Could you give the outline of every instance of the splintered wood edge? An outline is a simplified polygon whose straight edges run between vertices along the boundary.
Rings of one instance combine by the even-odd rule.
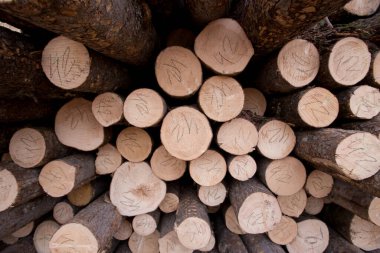
[[[200,107],[207,117],[215,121],[220,122],[224,122],[232,119],[239,115],[243,108],[244,104],[244,93],[242,88],[240,84],[234,79],[230,77],[222,76],[213,76],[205,81],[200,89],[198,99]]]
[[[116,170],[122,163],[122,156],[118,150],[117,149],[117,148],[110,144],[106,144],[98,148],[97,156],[95,162],[96,173],[100,175],[110,174],[116,171]]]
[[[158,240],[159,246],[159,252],[162,253],[172,253],[176,252],[185,253],[191,253],[194,251],[191,249],[189,249],[182,245],[178,238],[177,234],[174,230],[172,231],[171,231],[162,237]]]
[[[123,157],[129,161],[134,162],[142,162],[148,157],[151,152],[153,144],[150,135],[144,130],[140,128],[134,127],[127,127],[119,133],[116,142],[116,146],[118,150]]]
[[[254,159],[249,155],[238,155],[240,156],[235,156],[229,161],[228,166],[228,170],[231,176],[237,180],[241,181],[245,181],[253,177],[255,174],[257,170],[257,165]]]
[[[254,51],[251,42],[238,22],[232,19],[226,18],[222,18],[210,22],[199,34],[195,39],[194,50],[196,54],[204,64],[211,68],[215,72],[226,75],[234,75],[243,71],[247,65],[254,53]]]
[[[304,122],[309,126],[319,128],[326,127],[332,123],[337,118],[339,110],[339,103],[337,97],[330,92],[326,89],[319,87],[315,87],[306,92],[302,97],[298,103],[298,108],[297,108],[299,115]]]
[[[61,226],[53,236],[49,243],[49,248],[52,253],[63,253],[68,252],[74,249],[76,253],[98,252],[99,248],[98,242],[95,236],[88,228],[81,224],[75,223],[68,223],[68,224]]]
[[[240,118],[236,118],[232,120],[224,123],[223,123],[219,129],[217,133],[217,143],[221,149],[233,155],[244,155],[252,152],[255,148],[258,142],[258,133],[256,128],[254,124],[245,119]]]
[[[94,194],[94,189],[91,183],[87,183],[82,186],[75,189],[68,193],[67,197],[71,204],[75,205],[76,206],[84,206],[90,203],[91,200]]]
[[[55,205],[53,211],[53,216],[56,221],[60,224],[65,224],[69,222],[74,216],[74,211],[71,205],[66,202],[62,201],[64,202],[60,202]]]
[[[366,132],[359,132],[351,135],[342,140],[338,145],[335,152],[335,160],[337,164],[343,173],[348,177],[355,180],[362,180],[370,177],[376,174],[380,169],[380,140],[376,136]]]
[[[363,79],[367,74],[369,70],[371,61],[371,55],[365,42],[357,38],[351,37],[345,37],[337,42],[333,47],[330,54],[328,62],[328,67],[330,71],[330,74],[337,83],[344,86],[350,86],[354,85]]]
[[[371,202],[368,208],[368,214],[369,218],[372,222],[378,226],[380,226],[380,211],[379,213],[380,207],[380,198],[376,197],[374,197],[374,198]]]
[[[332,176],[319,170],[313,170],[308,176],[306,181],[305,188],[305,189],[308,193],[316,198],[322,198],[328,196],[329,194],[332,190],[334,181]]]
[[[227,171],[227,166],[226,162],[224,158],[221,154],[216,151],[212,150],[207,150],[205,153],[196,159],[190,161],[189,168],[190,175],[193,180],[198,184],[202,186],[212,186],[217,184],[221,182],[225,176]]]
[[[80,43],[63,36],[59,36],[51,40],[45,47],[42,53],[42,60],[41,62],[42,68],[47,78],[56,86],[63,89],[72,89],[80,87],[86,80],[89,75],[90,71],[91,60],[88,51],[84,45]]]
[[[176,180],[180,178],[184,175],[187,166],[186,162],[173,156],[167,151],[163,145],[159,146],[153,153],[150,162],[151,167],[154,174],[161,179],[165,181],[171,181]]]
[[[296,238],[297,234],[297,223],[292,218],[283,215],[281,218],[280,222],[271,230],[267,233],[271,241],[277,244],[281,245],[285,245],[290,243]]]
[[[9,152],[12,159],[15,163],[21,167],[26,168],[32,168],[38,165],[44,158],[46,151],[46,145],[45,140],[42,134],[38,130],[31,128],[24,128],[15,132],[12,137],[9,144]]]
[[[132,225],[131,224],[127,219],[123,219],[121,224],[117,232],[115,233],[113,237],[116,239],[121,241],[126,240],[130,237],[133,231]]]
[[[45,192],[49,195],[53,197],[61,197],[66,195],[71,192],[74,186],[76,173],[76,168],[73,166],[68,164],[63,161],[59,160],[54,160],[45,165],[42,169],[39,176],[39,182]]]
[[[177,233],[179,241],[187,248],[195,250],[205,247],[208,243],[211,237],[212,232],[210,226],[207,222],[200,218],[196,217],[189,217],[180,223],[175,229]]]
[[[22,238],[27,236],[33,231],[34,227],[34,221],[33,221],[20,228],[11,234],[13,236],[18,238]]]
[[[225,220],[226,227],[233,233],[240,235],[247,233],[243,231],[239,223],[235,212],[232,206],[229,206],[226,211],[224,216]]]
[[[15,201],[18,195],[19,191],[18,183],[15,177],[11,172],[6,169],[2,169],[0,172],[0,212],[4,211],[12,206],[12,205]]]
[[[318,73],[320,61],[319,60],[319,53],[317,49],[311,42],[301,39],[294,39],[287,43],[281,50],[277,58],[277,65],[282,77],[291,85],[298,88],[305,86],[312,82]]]
[[[299,217],[303,212],[306,206],[307,202],[307,197],[306,193],[304,189],[301,189],[301,190],[294,194],[289,196],[278,196],[277,199],[282,212],[284,214],[288,216],[295,217]]]
[[[147,236],[143,236],[136,234],[138,233],[133,232],[130,238],[129,237],[128,245],[131,251],[134,253],[159,252],[159,245],[158,241],[160,236],[160,233],[156,230],[155,232]]]
[[[350,0],[343,8],[344,10],[352,14],[359,16],[369,16],[375,13],[377,10],[379,6],[380,2],[380,0]]]
[[[371,119],[380,113],[380,93],[379,89],[366,85],[360,85],[354,92],[350,98],[349,104],[351,112],[356,116],[362,119]]]
[[[198,196],[202,203],[203,203],[208,206],[217,206],[223,203],[227,195],[227,190],[223,183],[219,183],[213,186],[200,186],[199,190],[198,191]]]
[[[147,214],[141,214],[137,215],[133,218],[132,223],[133,231],[138,234],[142,236],[147,236],[151,234],[156,230],[158,225],[155,220],[151,215]]]
[[[266,99],[262,92],[257,89],[253,88],[245,88],[243,89],[244,95],[244,103],[243,110],[247,110],[252,112],[254,115],[263,116],[264,116],[265,110],[266,112],[267,103]]]
[[[118,122],[122,119],[123,115],[123,101],[121,97],[117,94],[113,92],[107,92],[97,95],[92,103],[92,111],[96,119],[102,126],[107,127],[112,125]]]
[[[256,192],[251,194],[245,199],[240,208],[237,216],[241,228],[248,233],[252,233],[254,234],[267,232],[273,229],[276,224],[280,222],[282,215],[281,210],[276,198],[272,196],[265,193],[260,192]]]
[[[363,219],[356,215],[355,214],[351,221],[349,228],[349,232],[352,243],[356,246],[366,251],[374,250],[380,248],[380,227],[368,221]]]
[[[296,143],[296,137],[293,130],[287,123],[277,120],[271,120],[260,127],[258,134],[258,143],[257,145],[258,149],[262,155],[270,159],[280,159],[284,158],[290,154],[294,148]]]
[[[321,198],[315,198],[314,196],[310,196],[307,198],[307,202],[304,212],[311,215],[316,215],[320,213],[322,210],[324,206],[324,200]]]
[[[50,240],[55,233],[60,227],[60,225],[54,221],[50,220],[46,220],[39,224],[36,229],[33,236],[33,242],[37,252],[40,253],[50,253],[49,244]]]
[[[171,96],[176,97],[186,97],[192,95],[199,89],[202,84],[202,70],[200,62],[193,52],[185,48],[177,46],[171,46],[161,51],[156,60],[155,67],[155,74],[159,85],[163,90],[165,92]]]
[[[176,211],[178,208],[179,201],[179,197],[176,194],[172,193],[166,193],[164,198],[160,204],[159,207],[162,212],[166,213],[170,213]]]
[[[373,74],[372,72],[374,79],[375,83],[379,86],[378,87],[380,86],[380,51],[378,51],[375,56],[374,60],[373,61]]]

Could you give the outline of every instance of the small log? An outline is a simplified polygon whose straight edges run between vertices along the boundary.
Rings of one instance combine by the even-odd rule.
[[[45,192],[49,195],[53,197],[60,197],[64,196],[68,194],[73,190],[82,186],[88,182],[95,178],[95,159],[93,155],[89,154],[76,154],[52,161],[45,165],[42,169],[39,176],[39,182]]]
[[[215,72],[224,75],[236,75],[244,70],[254,53],[254,50],[250,41],[239,23],[232,19],[222,18],[210,22],[198,35],[195,41],[194,50],[196,54],[204,64]]]
[[[193,50],[194,46],[195,37],[194,33],[190,30],[185,28],[179,28],[170,32],[167,38],[166,42],[166,46],[168,47],[177,46]]]
[[[223,123],[218,130],[216,140],[219,147],[230,154],[235,155],[244,155],[252,152],[255,148],[258,142],[258,132],[254,124],[247,120],[242,118],[236,118],[232,120],[224,123]]]
[[[298,229],[297,227],[297,223],[292,218],[283,215],[279,223],[271,230],[267,233],[268,236],[271,241],[279,245],[285,245],[290,243],[296,238]]]
[[[105,92],[96,96],[92,103],[92,112],[97,121],[104,127],[108,127],[115,124],[119,122],[123,119],[123,113],[124,99],[116,93],[112,92]]]
[[[129,239],[133,232],[132,224],[128,221],[128,219],[123,218],[120,225],[118,230],[117,231],[114,235],[113,237],[118,240],[123,241]]]
[[[179,198],[180,186],[178,182],[168,182],[167,184],[167,188],[166,193],[164,198],[159,205],[160,210],[164,213],[170,213],[176,211],[178,207],[179,202]]]
[[[108,143],[98,148],[97,156],[95,162],[96,174],[101,175],[110,174],[115,172],[117,168],[121,165],[123,160],[122,156],[118,150],[113,145]]]
[[[212,186],[216,185],[221,182],[224,178],[227,171],[227,167],[226,162],[223,156],[218,152],[214,150],[208,150],[199,157],[189,162],[189,170],[191,178],[198,184],[202,186]]]
[[[158,226],[158,224],[160,220],[160,211],[161,210],[157,209],[152,212],[148,212],[150,213],[136,215],[133,219],[132,222],[133,231],[139,235],[143,236],[147,236],[155,232]]]
[[[227,253],[231,252],[238,253],[248,253],[248,251],[245,246],[238,234],[235,234],[228,230],[222,219],[219,217],[216,218],[215,227],[215,231],[217,242],[217,247],[220,253]]]
[[[186,188],[181,191],[179,204],[178,209],[176,213],[175,230],[177,232],[178,238],[182,245],[189,249],[200,249],[206,246],[210,240],[211,236],[211,227],[208,215],[205,207],[198,199],[194,191],[190,188]]]
[[[339,117],[349,119],[371,119],[379,114],[380,110],[380,93],[379,89],[366,85],[361,85],[359,86],[351,87],[337,94],[337,96],[339,103]]]
[[[242,88],[240,84],[234,79],[230,77],[222,76],[213,76],[206,80],[201,87],[199,92],[198,101],[200,107],[207,117],[214,121],[221,122],[225,122],[230,120],[234,118],[239,115],[243,108],[244,104],[244,93]]]
[[[232,233],[240,235],[245,233],[241,228],[238,221],[236,214],[232,205],[228,207],[224,213],[224,219],[226,226]]]
[[[63,201],[58,203],[54,206],[53,212],[53,216],[56,221],[60,224],[62,225],[66,224],[73,219],[75,215],[79,210],[80,209],[72,205],[67,201]]]
[[[306,192],[316,198],[322,198],[328,196],[332,190],[334,182],[332,176],[319,170],[313,170],[308,176],[306,181],[305,188]]]
[[[198,196],[201,202],[206,205],[212,207],[217,206],[223,203],[224,202],[227,195],[227,190],[223,183],[218,183],[218,184],[211,186],[200,186],[198,190]]]
[[[38,183],[39,170],[33,169],[27,169],[22,168],[15,164],[11,162],[2,162],[0,165],[0,212],[12,207],[20,205],[29,201],[43,194],[43,190]]]
[[[186,106],[182,106],[170,111],[165,117],[162,124],[160,132],[162,145],[163,144],[168,152],[173,156],[179,159],[187,161],[195,159],[201,156],[205,152],[206,152],[211,142],[213,135],[210,124],[205,115],[193,108]]]
[[[339,234],[333,229],[329,227],[329,244],[325,251],[325,253],[334,253],[338,252],[353,253],[364,253],[364,252],[354,245],[350,243],[346,240]]]
[[[201,63],[191,50],[188,49],[181,46],[171,46],[161,51],[156,60],[155,65],[155,74],[159,85],[166,94],[175,97],[188,97],[194,94],[199,89],[202,84],[202,72]],[[188,36],[185,37],[187,40]]]
[[[249,253],[263,252],[280,253],[285,253],[285,250],[279,245],[274,243],[270,240],[268,238],[265,234],[245,234],[240,236],[247,249]]]
[[[293,39],[283,46],[279,53],[275,57],[271,57],[261,70],[255,82],[255,83],[260,90],[268,94],[279,93],[285,93],[290,92],[310,84],[316,78],[319,68],[319,54],[317,48],[309,41],[301,39]]]
[[[125,242],[120,242],[115,252],[116,253],[132,253],[132,252],[129,247],[128,242],[129,241],[123,241]]]
[[[343,9],[350,14],[353,15],[357,16],[362,17],[370,16],[376,12],[380,4],[380,0],[351,0],[345,5],[344,5]]]
[[[36,229],[33,236],[33,240],[34,246],[37,252],[40,253],[50,253],[49,244],[50,241],[52,237],[55,233],[60,227],[60,225],[54,221],[50,220],[46,220],[39,224]]]
[[[252,178],[244,182],[235,180],[231,182],[229,193],[229,197],[238,219],[241,228],[245,232],[254,234],[263,233],[273,229],[276,224],[280,222],[281,216],[281,211],[277,200],[270,191],[255,178]]]
[[[365,77],[365,82],[372,86],[377,87],[379,87],[380,85],[380,51],[378,50],[376,50],[378,51],[372,50],[376,52],[372,52],[372,59],[370,69],[368,73],[366,79]]]
[[[184,175],[187,166],[186,162],[175,157],[169,154],[169,153],[162,144],[161,146],[156,149],[153,153],[150,162],[151,167],[154,174],[159,178],[165,181],[172,181],[176,180],[180,178]]]
[[[163,199],[164,199],[166,191],[166,184],[154,175],[149,165],[144,162],[137,163],[129,162],[125,162],[117,169],[112,179],[110,190],[110,197],[112,204],[116,206],[118,211],[124,216],[133,216],[150,212],[156,210]]]
[[[380,119],[380,114],[377,116],[376,116],[370,120],[360,121],[353,122],[347,123],[340,125],[343,129],[354,130],[358,130],[368,132],[373,134],[379,138],[380,140],[380,123],[379,125]]]
[[[277,199],[282,212],[285,215],[298,218],[303,212],[306,206],[307,202],[307,197],[306,193],[304,189],[301,189],[301,190],[294,194],[289,196],[278,196]]]
[[[65,145],[71,147],[84,151],[91,151],[96,149],[104,143],[106,139],[104,128],[98,122],[92,112],[92,103],[85,99],[81,98],[77,98],[71,100],[58,110],[55,120],[55,132],[60,142]]]
[[[325,223],[317,219],[308,219],[297,223],[298,231],[296,238],[290,243],[286,245],[287,250],[291,253],[318,252],[322,253],[327,247],[329,243],[329,232],[328,228]]]
[[[318,168],[324,167],[337,173],[354,180],[362,180],[370,177],[376,174],[380,168],[380,140],[375,136],[369,133],[356,131],[352,131],[339,129],[326,128],[318,130],[297,132],[297,143],[295,149],[295,153],[301,158],[309,162]]]
[[[324,200],[321,198],[317,198],[313,196],[308,196],[306,206],[304,212],[307,214],[311,215],[315,215],[319,214],[322,210],[324,206]]]
[[[282,196],[288,196],[292,195],[296,193],[301,189],[302,189],[306,181],[306,170],[302,162],[291,156],[289,156],[282,159],[276,160],[270,160],[263,158],[257,161],[258,169],[258,175],[261,180],[271,191],[277,195]]]
[[[147,236],[143,236],[136,234],[138,233],[133,232],[128,242],[129,247],[132,253],[159,253],[159,245],[158,241],[160,236],[159,232],[156,230],[155,232]]]
[[[116,142],[116,146],[118,150],[123,157],[129,161],[134,162],[141,162],[145,160],[150,155],[152,148],[153,143],[151,138],[149,134],[144,130],[140,128],[134,127],[127,127],[119,133]]]
[[[28,237],[27,237],[17,241],[15,244],[9,246],[1,251],[3,253],[17,253],[22,252],[33,253],[37,253],[37,252],[33,244],[33,241],[31,236],[30,236]]]
[[[251,178],[255,175],[257,169],[257,165],[253,157],[249,155],[237,155],[239,156],[234,156],[229,159],[227,163],[228,163],[228,170],[230,175],[235,179],[241,181],[245,181]]]
[[[26,237],[31,234],[34,228],[34,221],[33,221],[29,223],[13,232],[11,235],[17,238],[21,238]]]
[[[219,1],[215,0],[211,1],[203,0],[185,0],[185,6],[186,10],[190,13],[190,15],[195,24],[203,26],[213,20],[227,16],[230,10],[231,0],[227,0]]]
[[[243,110],[251,111],[253,115],[262,116],[263,116],[266,110],[267,104],[266,98],[265,97],[260,90],[253,88],[245,88],[243,89],[244,95],[244,103]]]
[[[326,89],[317,87],[300,91],[293,94],[278,98],[272,100],[268,108],[275,117],[283,120],[286,122],[291,123],[297,126],[315,127],[316,128],[325,127],[329,125],[337,118],[339,109],[339,104],[337,99],[331,92]]]

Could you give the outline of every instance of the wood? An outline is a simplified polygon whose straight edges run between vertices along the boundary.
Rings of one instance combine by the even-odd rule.
[[[327,253],[345,252],[348,253],[362,253],[364,252],[357,247],[353,245],[346,240],[333,229],[332,230],[329,226],[329,244],[325,251]]]
[[[167,186],[166,193],[164,198],[159,205],[160,210],[164,213],[170,213],[176,211],[178,207],[179,201],[180,184],[177,182],[166,182]]]
[[[90,181],[95,178],[95,159],[93,155],[89,154],[76,154],[52,161],[45,165],[42,169],[39,176],[39,182],[45,192],[49,195],[53,197],[60,197],[64,196],[68,194],[73,190],[82,186]]]
[[[70,249],[74,249],[75,252],[101,252],[110,242],[113,236],[118,230],[121,223],[122,217],[113,205],[105,201],[105,195],[102,195],[97,199],[78,213],[71,222],[60,227],[58,231],[53,236],[49,244],[50,251],[54,253],[66,252]],[[101,219],[97,219],[97,217],[102,217]]]
[[[324,206],[324,200],[321,198],[317,198],[313,196],[308,196],[306,206],[304,212],[307,214],[311,215],[315,215],[319,214],[322,210]]]
[[[195,37],[194,33],[190,30],[185,28],[179,28],[170,32],[167,38],[166,43],[167,47],[177,46],[186,48],[192,50],[193,50],[194,46]]]
[[[290,253],[318,252],[322,253],[327,247],[329,243],[329,232],[328,228],[325,223],[317,219],[307,219],[297,223],[298,229],[297,237],[290,243],[286,247],[289,252]]]
[[[53,216],[55,220],[56,221],[61,225],[67,224],[67,223],[73,219],[75,214],[79,211],[79,208],[76,207],[71,204],[67,201],[63,201],[58,203],[54,206],[53,212]]]
[[[170,111],[165,117],[162,124],[160,132],[162,143],[170,154],[175,157],[182,160],[189,161],[198,158],[205,152],[206,152],[211,142],[213,135],[210,124],[205,115],[191,107],[185,106],[181,106]]]
[[[50,253],[49,244],[50,240],[56,231],[59,229],[60,225],[54,221],[50,220],[46,220],[39,224],[36,229],[33,236],[33,240],[34,246],[37,252],[40,253]]]
[[[319,68],[319,54],[317,48],[309,41],[301,39],[293,39],[286,43],[275,57],[271,57],[261,70],[255,81],[255,83],[260,90],[268,94],[279,93],[287,93],[306,86],[310,84],[316,78]]]
[[[372,86],[377,87],[379,87],[380,85],[380,51],[378,50],[372,53],[372,55],[371,60],[372,58],[370,69],[365,80],[365,82]]]
[[[309,162],[318,168],[324,167],[334,172],[354,180],[362,180],[371,177],[379,171],[380,167],[380,140],[374,135],[364,132],[327,128],[318,130],[297,132],[297,143],[295,149],[297,156]]]
[[[223,203],[224,202],[227,195],[227,190],[223,183],[218,183],[218,184],[211,186],[200,186],[198,190],[198,196],[201,202],[206,205],[212,207],[217,206]]]
[[[34,169],[26,169],[22,168],[15,164],[11,162],[0,162],[0,212],[4,211],[12,207],[21,205],[37,197],[41,196],[44,192],[38,182],[39,171]]]
[[[273,229],[276,224],[280,222],[281,216],[281,211],[277,200],[270,191],[255,178],[252,178],[244,182],[233,180],[230,185],[229,193],[229,197],[238,219],[241,229],[246,232],[253,234],[263,233]]]
[[[347,123],[343,123],[345,124],[340,125],[343,129],[354,130],[358,130],[368,132],[373,134],[379,138],[380,140],[380,123],[379,125],[380,119],[380,114],[369,120],[362,121],[358,121]]]
[[[178,209],[176,213],[175,230],[177,233],[178,238],[182,245],[189,249],[200,249],[206,246],[210,240],[211,236],[211,227],[208,215],[205,207],[198,199],[194,191],[190,188],[186,188],[181,190],[180,199]]]
[[[350,0],[343,8],[344,10],[353,15],[359,16],[362,17],[369,16],[375,13],[378,8],[380,4],[380,0]]]
[[[25,252],[32,253],[36,253],[36,250],[33,244],[32,237],[30,236],[19,240],[18,241],[18,242],[14,244],[9,246],[0,252],[5,253]]]
[[[253,157],[249,155],[237,155],[239,156],[234,156],[229,159],[227,163],[228,163],[228,170],[230,175],[235,179],[241,181],[245,181],[251,178],[255,175],[257,167],[256,163]]]
[[[281,246],[274,243],[268,239],[266,235],[262,234],[245,234],[241,236],[241,238],[247,249],[249,253],[262,252],[281,253],[285,253],[285,251]]]
[[[159,245],[158,241],[160,236],[158,231],[156,230],[155,232],[147,236],[141,236],[134,232],[132,234],[128,242],[129,247],[132,253],[159,253]]]
[[[243,111],[246,110],[250,111],[255,115],[259,116],[263,116],[266,110],[267,104],[266,98],[265,97],[260,90],[253,88],[245,88],[243,89],[244,95],[244,102]]]
[[[125,240],[129,239],[133,232],[132,224],[127,220],[129,219],[122,219],[120,226],[118,230],[113,236],[116,239],[121,241],[125,241]]]
[[[116,146],[118,150],[123,157],[129,161],[134,162],[141,162],[145,160],[150,155],[152,148],[153,143],[151,138],[149,134],[144,130],[140,128],[134,127],[127,127],[119,133],[116,142]]]
[[[270,230],[267,234],[270,240],[275,243],[281,245],[285,245],[290,243],[296,238],[298,229],[297,227],[297,223],[292,218],[283,215],[279,223],[275,226],[273,230]]]
[[[83,151],[91,151],[96,149],[104,143],[106,139],[104,128],[98,123],[92,112],[92,103],[86,99],[80,98],[75,98],[70,101],[60,108],[55,119],[55,132],[60,142],[65,145]]]
[[[261,180],[274,194],[282,196],[288,196],[292,195],[296,193],[301,189],[302,189],[306,181],[306,170],[302,162],[291,156],[289,156],[282,159],[276,160],[270,160],[263,158],[257,161],[258,167],[258,175]]]
[[[17,238],[21,238],[26,237],[31,234],[34,228],[35,223],[33,221],[13,232],[11,235]]]
[[[277,199],[280,207],[283,214],[292,217],[298,217],[303,213],[307,203],[307,197],[306,193],[304,189],[301,189],[301,190],[294,194],[289,196],[278,196]]]
[[[270,110],[273,115],[277,118],[300,127],[301,126],[320,128],[329,126],[338,116],[339,106],[337,98],[328,90],[320,87],[316,87],[307,89],[282,97],[272,100],[268,109]]]
[[[200,107],[207,117],[214,121],[221,122],[225,122],[234,118],[239,115],[243,108],[244,104],[244,93],[242,88],[238,82],[234,79],[230,77],[220,76],[213,76],[205,81],[200,89],[198,98],[198,102]]]
[[[216,240],[212,229],[211,231],[212,233],[209,241],[207,245],[204,247],[200,249],[199,250],[199,251],[204,252],[208,252],[214,249],[216,245]]]
[[[165,196],[166,190],[166,184],[154,175],[149,165],[144,162],[137,163],[129,162],[125,162],[117,169],[112,179],[110,190],[110,197],[112,204],[116,206],[121,215],[126,216],[133,216],[150,212],[155,211]]]
[[[119,1],[109,5],[103,2],[93,2],[89,1],[73,3],[69,5],[65,2],[49,3],[38,0],[31,0],[25,3],[18,1],[1,5],[1,9],[19,18],[58,34],[63,34],[73,39],[83,43],[89,47],[106,55],[112,58],[123,61],[129,64],[140,65],[146,63],[150,57],[156,44],[156,35],[153,27],[151,23],[151,14],[147,5],[137,1],[127,2]],[[112,28],[110,34],[109,24],[115,24]],[[92,13],[97,13],[96,18]]]
[[[229,231],[221,218],[217,217],[216,219],[215,226],[215,230],[217,242],[217,247],[220,253],[227,253],[231,252],[242,253],[248,253],[248,251],[239,236],[239,235],[232,233],[230,230]]]
[[[115,146],[109,143],[108,143],[98,148],[97,156],[95,162],[96,174],[100,175],[111,174],[115,172],[117,168],[121,165],[123,160],[122,156]]]
[[[151,167],[154,174],[159,178],[165,181],[172,181],[176,180],[180,178],[184,175],[187,166],[186,162],[175,157],[169,154],[169,153],[162,144],[153,153],[150,162]]]
[[[312,196],[316,198],[323,198],[329,195],[333,188],[334,181],[331,175],[323,172],[319,170],[313,170],[308,176],[306,181],[305,188],[306,192]]]
[[[221,182],[224,178],[227,171],[227,167],[226,162],[223,156],[218,152],[214,150],[208,150],[198,158],[190,161],[189,166],[189,170],[191,178],[198,184],[202,186],[212,186],[216,185]]]
[[[232,120],[224,123],[220,127],[217,132],[217,136],[216,141],[219,147],[223,150],[230,154],[235,155],[246,155],[254,150],[258,142],[258,132],[254,124],[247,120],[242,118],[236,118]]]
[[[22,128],[13,134],[9,144],[9,152],[13,161],[21,167],[26,168],[33,168],[41,166],[54,159],[62,157],[69,153],[69,149],[60,143],[52,129],[44,128]]]
[[[155,63],[155,73],[157,81],[162,90],[169,95],[175,97],[188,97],[194,94],[199,89],[202,84],[202,72],[201,63],[191,50],[183,47],[175,45],[176,46],[170,46],[160,52]],[[188,36],[185,37],[187,40]]]
[[[224,213],[224,219],[226,226],[232,233],[240,235],[245,233],[241,228],[238,221],[236,214],[232,205],[228,207]]]
[[[124,99],[116,93],[112,92],[105,92],[96,96],[92,103],[92,112],[97,121],[104,127],[108,127],[115,124],[119,122],[123,119],[123,111]]]
[[[160,220],[160,211],[161,210],[157,209],[152,212],[147,213],[145,214],[141,214],[137,215],[133,218],[132,223],[133,231],[139,235],[142,236],[147,236],[155,232],[158,226],[158,224]]]
[[[227,16],[230,10],[231,0],[225,0],[221,1],[213,0],[215,1],[199,0],[185,0],[185,6],[186,10],[190,13],[190,15],[194,23],[202,26],[214,20]]]
[[[111,60],[94,52],[88,50],[83,44],[64,36],[58,36],[50,41],[45,47],[42,52],[42,56],[41,63],[43,71],[52,84],[62,89],[69,90],[75,89],[76,91],[97,93],[114,90],[127,85],[130,83],[129,76],[126,68],[119,63]]]

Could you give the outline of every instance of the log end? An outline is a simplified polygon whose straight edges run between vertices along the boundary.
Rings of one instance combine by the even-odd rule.
[[[366,85],[361,85],[353,93],[350,98],[349,104],[350,110],[352,114],[361,119],[371,119],[380,113],[380,93],[379,89]]]
[[[134,162],[141,162],[145,160],[150,154],[153,146],[152,140],[149,134],[144,130],[140,128],[134,127],[128,127],[121,131],[118,136],[116,141],[116,145],[118,150],[123,157],[129,161]]]
[[[0,212],[4,211],[12,206],[12,205],[15,201],[19,193],[18,188],[18,183],[15,177],[10,171],[6,169],[2,169],[0,172],[0,203]]]
[[[97,121],[104,127],[108,127],[118,122],[122,119],[123,115],[123,101],[121,97],[117,94],[112,92],[106,92],[99,95],[93,100],[92,105],[92,111]]]
[[[249,155],[238,155],[240,156],[235,156],[231,159],[230,160],[228,164],[228,170],[231,176],[237,180],[242,181],[246,181],[254,176],[257,170],[257,165],[253,157]]]
[[[169,154],[169,153],[162,144],[161,146],[154,151],[150,161],[151,166],[154,174],[161,179],[165,181],[171,181],[176,180],[180,178],[184,175],[187,166],[186,162],[175,157]]]
[[[287,216],[282,216],[282,217],[279,223],[273,229],[268,232],[268,236],[272,242],[273,242],[280,245],[285,245],[290,243],[296,238],[297,234],[297,223],[291,218]]]
[[[179,240],[185,248],[196,250],[204,247],[208,244],[211,237],[211,229],[209,224],[204,220],[200,218],[196,217],[189,217],[179,224],[175,229],[177,233]]]
[[[74,211],[72,206],[68,203],[64,201],[56,204],[53,210],[53,216],[56,221],[60,224],[65,224],[69,222],[74,216]]]
[[[264,116],[265,110],[266,112],[267,103],[266,99],[262,92],[257,89],[253,88],[245,88],[243,89],[244,95],[244,103],[243,110],[247,110],[251,112],[252,112],[253,115]]]

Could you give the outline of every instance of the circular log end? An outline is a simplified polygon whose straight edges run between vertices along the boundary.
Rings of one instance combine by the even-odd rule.
[[[316,198],[312,196],[309,196],[307,199],[307,203],[304,211],[308,214],[312,215],[316,215],[320,213],[322,210],[324,206],[324,199],[322,198]]]
[[[297,223],[291,218],[287,216],[282,216],[280,223],[277,224],[273,229],[268,232],[268,236],[272,242],[273,242],[280,245],[285,245],[290,243],[296,238],[297,234]]]
[[[349,106],[352,114],[361,119],[371,119],[380,113],[380,93],[379,89],[366,85],[360,85],[354,92],[350,97]]]
[[[123,101],[121,97],[117,94],[112,92],[106,92],[99,95],[93,100],[92,105],[92,111],[97,121],[104,127],[108,127],[118,122],[122,119],[123,115]]]
[[[56,204],[53,210],[53,216],[56,221],[60,224],[65,224],[69,222],[74,216],[74,211],[71,205],[66,202],[60,202]]]
[[[116,145],[118,150],[123,157],[129,161],[134,162],[142,162],[148,157],[151,152],[153,143],[151,138],[149,134],[144,130],[140,128],[134,127],[128,127],[121,131],[118,136],[116,141]]]
[[[157,224],[155,220],[151,215],[147,214],[141,214],[134,217],[132,223],[133,231],[138,234],[142,236],[147,236],[153,233],[156,229],[158,224]]]
[[[380,248],[380,227],[368,221],[363,219],[356,215],[355,214],[351,221],[349,233],[352,243],[356,246],[366,251],[376,250]]]
[[[354,15],[363,17],[372,15],[376,12],[380,4],[380,0],[350,0],[343,8],[344,10]]]
[[[122,161],[122,157],[120,153],[114,146],[110,144],[105,144],[107,145],[102,146],[98,149],[97,156],[95,162],[96,173],[100,175],[110,174],[116,171],[117,168],[121,165]]]
[[[133,231],[132,225],[131,224],[127,219],[123,219],[118,230],[114,235],[113,237],[116,239],[121,241],[126,240],[130,237]]]
[[[202,219],[195,217],[189,217],[179,224],[175,229],[177,233],[179,241],[183,244],[182,245],[189,249],[193,249],[194,250],[199,249],[204,247],[208,244],[211,237],[211,229],[208,223]]]
[[[16,244],[18,241],[20,239],[11,235],[8,235],[3,237],[2,236],[1,240],[4,244],[11,245]]]
[[[18,189],[18,185],[17,181],[15,177],[11,172],[6,169],[2,169],[0,172],[0,212],[4,211],[12,206],[12,205],[15,201],[19,193]]]
[[[303,212],[306,206],[307,202],[307,197],[306,193],[303,188],[301,190],[294,194],[289,196],[278,196],[277,199],[281,209],[282,213],[285,215],[298,218]]]
[[[186,162],[175,157],[169,154],[169,153],[162,144],[161,146],[154,151],[150,161],[151,166],[154,174],[161,179],[165,181],[171,181],[176,180],[182,177],[186,170]]]
[[[21,228],[12,233],[11,235],[18,238],[22,238],[27,236],[33,231],[34,227],[34,221],[32,221]]]
[[[166,193],[164,198],[162,202],[160,203],[159,207],[162,212],[166,213],[170,213],[176,211],[178,208],[179,201],[179,197],[176,194],[172,193]]]
[[[200,186],[198,193],[198,196],[202,203],[203,203],[208,206],[214,207],[219,205],[223,203],[225,199],[227,194],[227,190],[223,183],[218,183],[218,184],[211,186]]]
[[[35,248],[38,253],[50,253],[49,244],[50,240],[55,233],[60,227],[60,225],[54,221],[50,220],[46,220],[39,224],[36,229],[34,233],[33,240]]]
[[[228,166],[228,170],[231,176],[237,180],[242,181],[246,181],[251,178],[255,175],[257,169],[257,165],[254,159],[249,155],[238,155],[240,156],[235,156],[229,161]]]
[[[328,174],[318,170],[314,170],[308,175],[306,183],[305,188],[308,193],[316,198],[322,198],[328,196],[332,189],[334,181],[332,176]]]
[[[95,191],[91,183],[88,183],[84,185],[71,191],[67,196],[68,199],[73,205],[81,207],[81,206],[85,206],[90,203],[94,195],[94,191]]]
[[[244,95],[244,103],[243,110],[247,110],[252,112],[253,115],[264,116],[264,114],[266,110],[267,104],[266,99],[262,92],[257,89],[253,88],[245,88],[243,89]]]

